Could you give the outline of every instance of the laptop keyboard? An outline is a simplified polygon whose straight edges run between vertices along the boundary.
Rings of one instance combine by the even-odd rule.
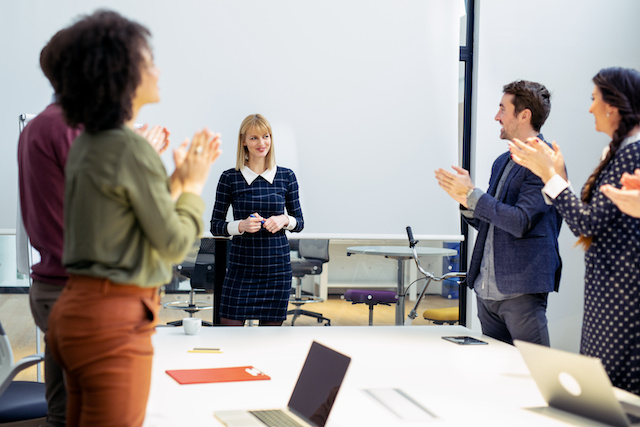
[[[293,419],[286,413],[281,410],[259,410],[257,411],[248,411],[253,415],[265,424],[271,427],[305,427]]]
[[[631,426],[640,426],[640,407],[636,405],[627,402],[623,400],[619,400],[620,403]]]

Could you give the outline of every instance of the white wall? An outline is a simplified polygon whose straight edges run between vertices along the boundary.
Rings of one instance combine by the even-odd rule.
[[[27,0],[0,2],[0,137],[3,143],[0,147],[0,199],[7,203],[0,213],[0,228],[12,228],[15,223],[17,118],[20,113],[38,113],[49,101],[52,92],[38,65],[39,54],[46,41],[59,29],[70,24],[75,17],[104,5],[150,27],[156,61],[162,74],[160,80],[161,103],[143,108],[138,121],[164,125],[171,131],[174,145],[204,125],[222,133],[224,153],[214,166],[203,194],[206,204],[204,219],[207,230],[220,172],[235,166],[238,127],[245,115],[262,112],[272,124],[278,164],[294,169],[298,177],[307,232],[402,234],[408,224],[419,234],[459,234],[455,204],[442,208],[448,197],[429,179],[425,197],[417,197],[415,184],[431,174],[440,161],[455,163],[457,154],[457,88],[459,3],[446,0],[405,0],[400,3],[388,0],[302,2],[295,0],[192,1],[62,0],[55,2]],[[173,170],[170,152],[163,156],[169,171]]]
[[[582,185],[595,165],[607,138],[595,132],[592,117],[588,112],[592,76],[601,68],[615,65],[640,68],[640,39],[637,32],[640,3],[636,0],[586,0],[579,3],[553,0],[530,2],[507,0],[476,0],[476,46],[472,153],[473,171],[476,184],[486,188],[492,162],[506,147],[506,142],[498,138],[499,125],[493,121],[504,83],[521,78],[539,81],[547,86],[553,94],[551,115],[543,131],[547,138],[558,140],[565,154],[571,178],[577,188]],[[52,3],[32,0],[0,2],[0,171],[1,227],[13,227],[15,215],[15,146],[17,135],[17,114],[24,112],[38,112],[49,100],[51,89],[38,68],[38,51],[56,30],[68,24],[76,13],[93,11],[98,1],[68,1]],[[197,126],[206,124],[224,130],[226,146],[223,161],[226,168],[233,163],[234,137],[238,124],[247,111],[238,105],[248,102],[251,110],[261,110],[253,98],[238,100],[229,82],[214,90],[206,84],[198,85],[188,67],[194,63],[181,56],[180,46],[172,42],[199,43],[196,34],[175,29],[178,20],[193,19],[193,27],[223,25],[218,15],[192,12],[200,3],[187,0],[180,2],[181,8],[165,13],[157,8],[145,10],[144,2],[113,1],[109,5],[151,26],[159,64],[164,71],[164,82],[181,74],[176,85],[162,85],[164,100],[181,107],[184,113],[174,125],[186,132],[177,132],[176,137],[181,138]],[[565,225],[560,237],[564,268],[560,292],[550,296],[548,313],[552,343],[556,347],[577,350],[581,325],[584,265],[582,252],[572,247],[575,239]],[[188,98],[194,93],[211,97],[213,111],[192,109]],[[429,196],[443,194],[433,187],[432,168],[424,167],[420,188]],[[215,118],[226,108],[234,109],[237,120],[230,124],[219,123]],[[237,66],[232,57],[229,62],[210,67],[207,71],[215,79],[223,68]],[[228,38],[251,30],[260,35],[260,29],[237,26],[224,35]],[[163,103],[147,109],[148,118],[162,117]],[[263,110],[279,129],[283,129],[285,117],[277,118]],[[414,233],[431,233],[431,224],[422,229],[414,225]],[[428,132],[430,116],[415,130]],[[437,166],[447,166],[451,161],[439,158]],[[425,97],[425,104],[439,104],[436,100]],[[171,55],[176,55],[177,68],[172,67]],[[445,209],[456,206],[450,201],[442,204]],[[210,192],[215,190],[215,179],[207,187]],[[268,30],[275,26],[268,19],[265,25]],[[246,56],[238,55],[237,61],[251,57],[248,51]],[[476,316],[469,316],[470,321],[477,326]],[[355,123],[368,128],[371,123]],[[425,206],[425,212],[438,205]],[[397,141],[387,141],[394,148]],[[399,162],[394,168],[404,168]],[[220,165],[213,174],[222,170]]]
[[[474,95],[473,146],[475,184],[487,188],[492,163],[498,155],[507,150],[507,142],[499,139],[499,125],[493,119],[496,113],[504,84],[517,79],[528,79],[545,84],[552,94],[552,107],[550,116],[542,130],[547,140],[557,140],[563,151],[571,180],[578,191],[597,164],[602,149],[608,142],[606,135],[595,132],[593,116],[588,113],[592,84],[591,79],[602,67],[619,66],[640,69],[640,38],[637,31],[640,3],[636,0],[586,0],[579,2],[540,0],[533,2],[506,0],[476,0],[476,18],[475,71],[476,75]],[[572,247],[576,239],[565,224],[560,234],[560,249],[564,264],[560,293],[552,294],[549,299],[548,315],[552,346],[575,351],[579,349],[584,285],[583,281],[584,269],[583,251]],[[478,325],[475,315],[470,318]]]

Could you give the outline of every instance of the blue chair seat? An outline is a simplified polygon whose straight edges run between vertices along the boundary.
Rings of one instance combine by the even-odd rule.
[[[47,404],[45,396],[45,383],[26,381],[13,381],[8,387],[6,391],[0,396],[0,422],[4,423],[28,420],[38,418],[44,418],[47,414]]]

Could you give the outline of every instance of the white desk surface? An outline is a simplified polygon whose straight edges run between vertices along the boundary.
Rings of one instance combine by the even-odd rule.
[[[374,255],[392,257],[409,258],[413,258],[413,250],[408,246],[351,246],[347,248],[347,254],[353,254]],[[458,253],[455,249],[427,247],[418,247],[417,245],[416,249],[418,256],[454,256]]]
[[[287,232],[286,234],[288,239],[327,239],[335,241],[353,241],[369,240],[384,241],[399,241],[408,243],[408,238],[407,234],[379,234],[369,233],[365,234],[349,233],[308,233],[304,232],[296,233]],[[413,237],[417,240],[427,241],[459,242],[464,241],[464,235],[443,235],[417,234]],[[210,231],[205,231],[202,237],[214,237]],[[218,238],[232,239],[230,236],[214,236]],[[10,234],[15,234],[15,230],[6,230],[13,232]]]
[[[206,327],[196,336],[186,336],[181,327],[159,327],[153,339],[155,348],[150,397],[144,427],[208,426],[220,425],[213,415],[214,410],[276,408],[286,405],[311,343],[314,339],[353,358],[329,419],[327,426],[402,426],[433,425],[460,426],[478,425],[513,426],[600,425],[547,407],[543,412],[525,408],[546,406],[515,347],[482,336],[490,345],[462,346],[442,340],[445,335],[480,335],[460,326],[416,326],[406,327],[381,326],[377,327]],[[169,369],[230,367],[252,365],[267,373],[273,379],[266,381],[180,385],[164,372]],[[399,388],[440,417],[432,423],[402,420],[362,391],[368,388]],[[222,354],[187,353],[192,347],[222,347]]]
[[[407,234],[376,234],[372,233],[368,234],[330,233],[305,233],[304,231],[300,233],[287,233],[287,237],[290,239],[327,239],[336,241],[343,240],[367,240],[396,241],[406,242],[408,246],[408,238]],[[464,236],[460,235],[439,235],[417,234],[413,237],[417,240],[429,241],[460,242],[464,240]]]

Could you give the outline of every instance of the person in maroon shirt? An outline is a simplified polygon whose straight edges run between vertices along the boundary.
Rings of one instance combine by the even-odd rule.
[[[32,266],[32,283],[29,294],[31,311],[37,326],[46,333],[48,329],[48,319],[50,311],[60,295],[68,277],[62,264],[63,238],[64,168],[70,146],[80,131],[69,127],[65,124],[60,107],[55,103],[50,105],[27,125],[19,137],[18,156],[20,199],[23,222],[32,246],[40,253],[40,262]],[[62,369],[52,358],[45,346],[45,373],[46,397],[48,405],[47,426],[65,426],[66,394]]]

